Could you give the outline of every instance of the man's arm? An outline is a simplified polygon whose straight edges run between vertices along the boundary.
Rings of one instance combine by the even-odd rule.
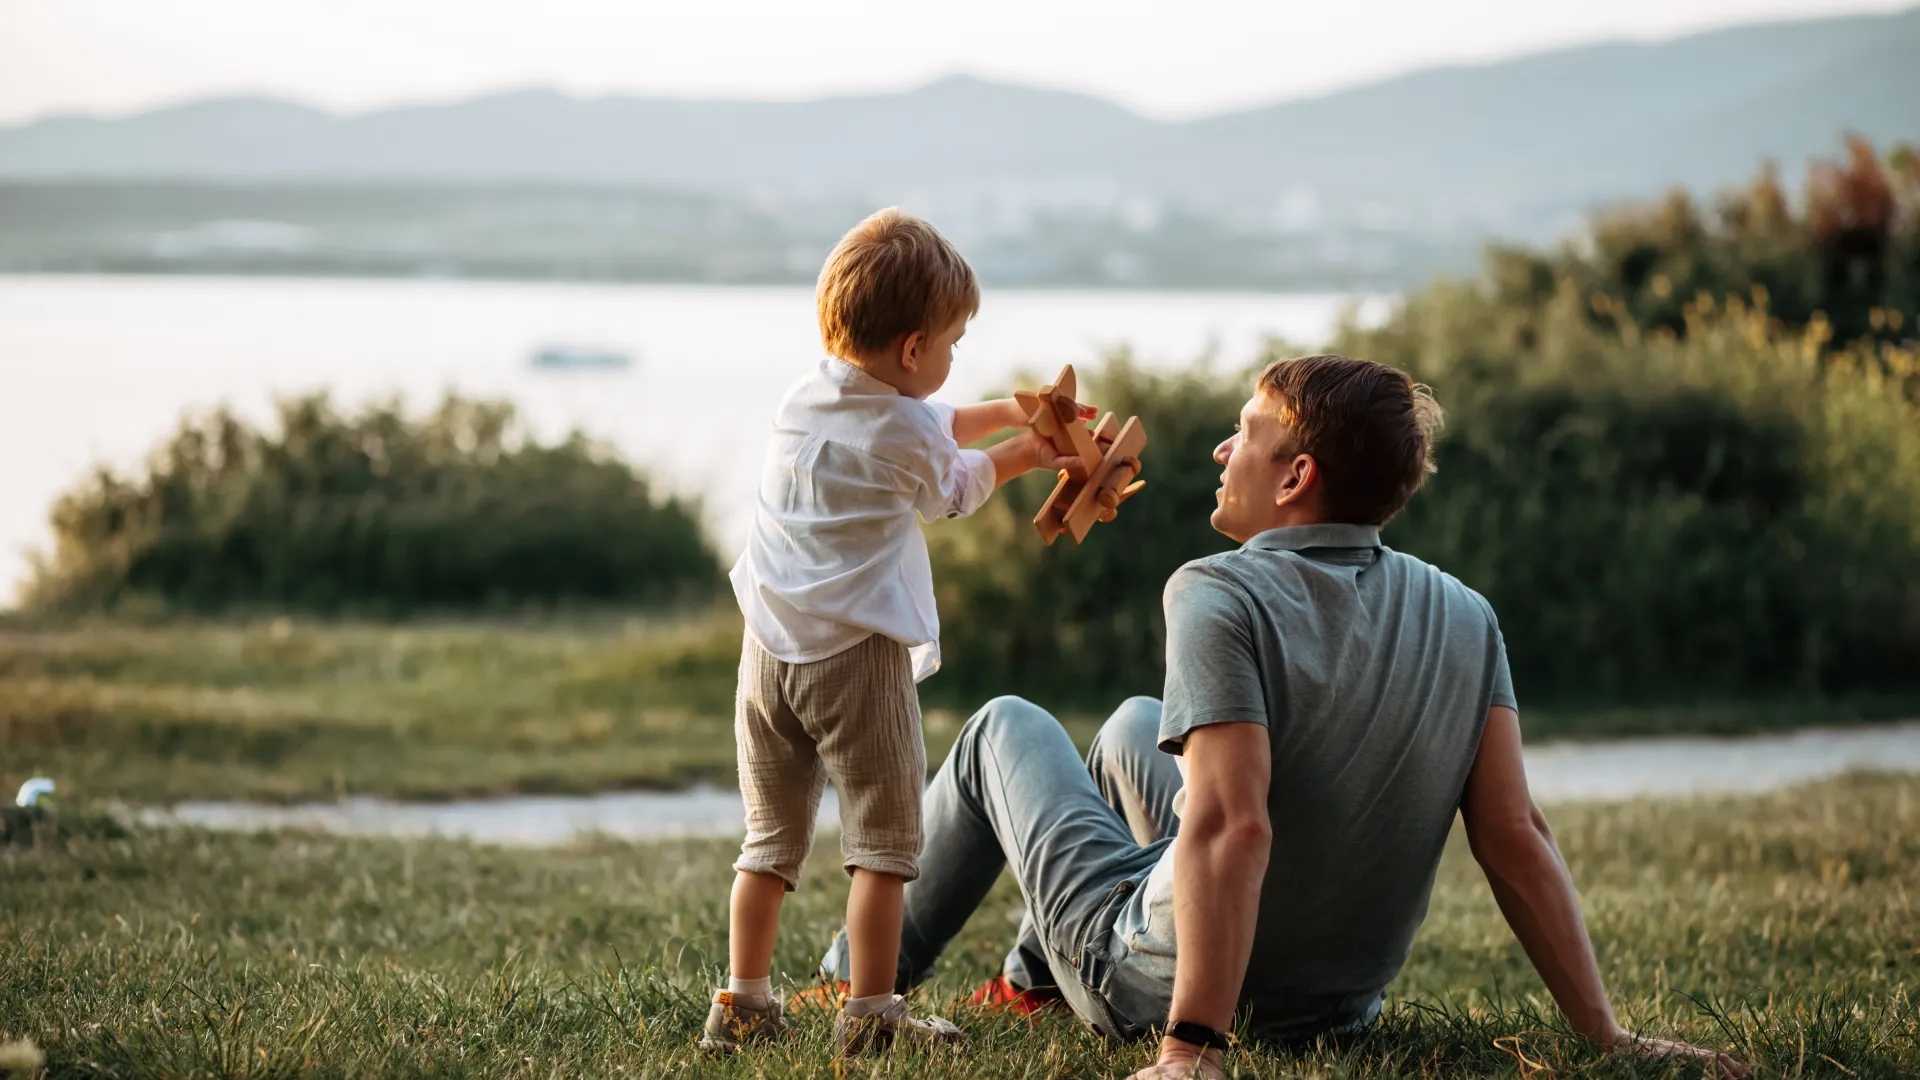
[[[1499,705],[1489,711],[1481,743],[1462,798],[1461,813],[1472,851],[1483,870],[1505,919],[1574,1031],[1613,1052],[1636,1052],[1656,1056],[1683,1056],[1715,1061],[1726,1076],[1745,1076],[1745,1068],[1724,1055],[1678,1042],[1636,1039],[1617,1023],[1587,933],[1571,876],[1545,818],[1532,799],[1526,781],[1517,712]]]
[[[1271,766],[1269,732],[1262,723],[1216,723],[1195,729],[1185,737],[1184,753],[1187,763],[1186,803],[1175,845],[1174,892],[1176,968],[1169,1022],[1186,1021],[1222,1031],[1230,1029],[1250,958],[1262,885],[1272,844],[1267,805]],[[1163,1039],[1159,1063],[1139,1076],[1218,1076],[1220,1054],[1200,1048],[1169,1037]]]
[[[957,444],[964,446],[1006,428],[1027,426],[1027,418],[1012,397],[954,407],[953,438]]]
[[[1516,711],[1496,706],[1489,711],[1481,744],[1462,799],[1461,811],[1470,845],[1507,921],[1574,1031],[1597,1043],[1611,1045],[1624,1033],[1615,1018],[1590,944],[1571,877],[1545,819],[1533,801],[1526,783]]]

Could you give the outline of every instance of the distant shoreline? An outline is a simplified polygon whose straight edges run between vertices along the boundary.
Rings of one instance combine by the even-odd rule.
[[[813,276],[795,276],[735,279],[601,274],[540,274],[527,272],[472,270],[450,273],[304,265],[245,269],[227,266],[189,267],[86,267],[0,268],[0,279],[95,278],[129,278],[232,280],[397,281],[448,284],[470,283],[546,285],[584,284],[716,288],[813,288]],[[1376,296],[1397,294],[1420,283],[1416,280],[1381,278],[1354,280],[1307,279],[1285,284],[1235,283],[1120,282],[1086,278],[1009,280],[981,274],[984,286],[998,290],[1043,293],[1070,292],[1276,296]]]

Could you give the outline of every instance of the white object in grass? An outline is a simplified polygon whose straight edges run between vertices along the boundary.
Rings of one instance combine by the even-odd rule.
[[[23,807],[33,807],[42,795],[51,794],[55,789],[55,781],[45,777],[35,777],[25,782],[21,787],[16,798],[16,805]]]
[[[10,1075],[36,1076],[45,1065],[44,1055],[30,1038],[9,1042],[0,1042],[0,1071]]]

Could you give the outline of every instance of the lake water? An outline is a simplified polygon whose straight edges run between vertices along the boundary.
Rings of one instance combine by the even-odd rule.
[[[744,535],[765,427],[782,391],[820,355],[810,288],[365,280],[47,276],[0,276],[0,605],[26,568],[26,550],[46,546],[46,514],[55,496],[98,463],[134,464],[187,413],[227,404],[252,419],[268,418],[272,398],[327,388],[349,406],[396,392],[419,408],[448,390],[513,400],[540,437],[555,438],[574,426],[610,442],[679,491],[701,494],[721,545],[732,551]],[[1308,346],[1324,341],[1347,298],[1335,295],[990,290],[959,352],[945,399],[964,402],[1001,387],[1019,370],[1050,375],[1063,363],[1089,364],[1105,348],[1127,343],[1152,367],[1184,366],[1207,354],[1222,366],[1247,364],[1270,335]],[[629,350],[637,361],[628,371],[535,371],[528,362],[537,349],[557,342]]]
[[[438,835],[500,844],[553,845],[591,834],[633,839],[741,835],[742,809],[737,791],[700,788],[680,793],[613,793],[582,797],[535,796],[436,803],[397,803],[367,798],[286,807],[224,802],[193,802],[140,812],[139,820],[152,825],[190,825],[221,830],[306,829],[356,835],[411,837]],[[1669,738],[1541,745],[1527,748],[1527,771],[1536,799],[1547,805],[1644,797],[1689,797],[1764,792],[1860,770],[1920,774],[1920,722],[1737,738]],[[829,789],[820,812],[823,825],[837,823],[837,803]]]

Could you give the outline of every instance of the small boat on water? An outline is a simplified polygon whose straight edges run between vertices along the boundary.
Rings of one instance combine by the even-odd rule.
[[[530,361],[531,367],[544,370],[625,370],[632,365],[632,355],[623,350],[609,347],[560,344],[542,346],[535,351]]]

